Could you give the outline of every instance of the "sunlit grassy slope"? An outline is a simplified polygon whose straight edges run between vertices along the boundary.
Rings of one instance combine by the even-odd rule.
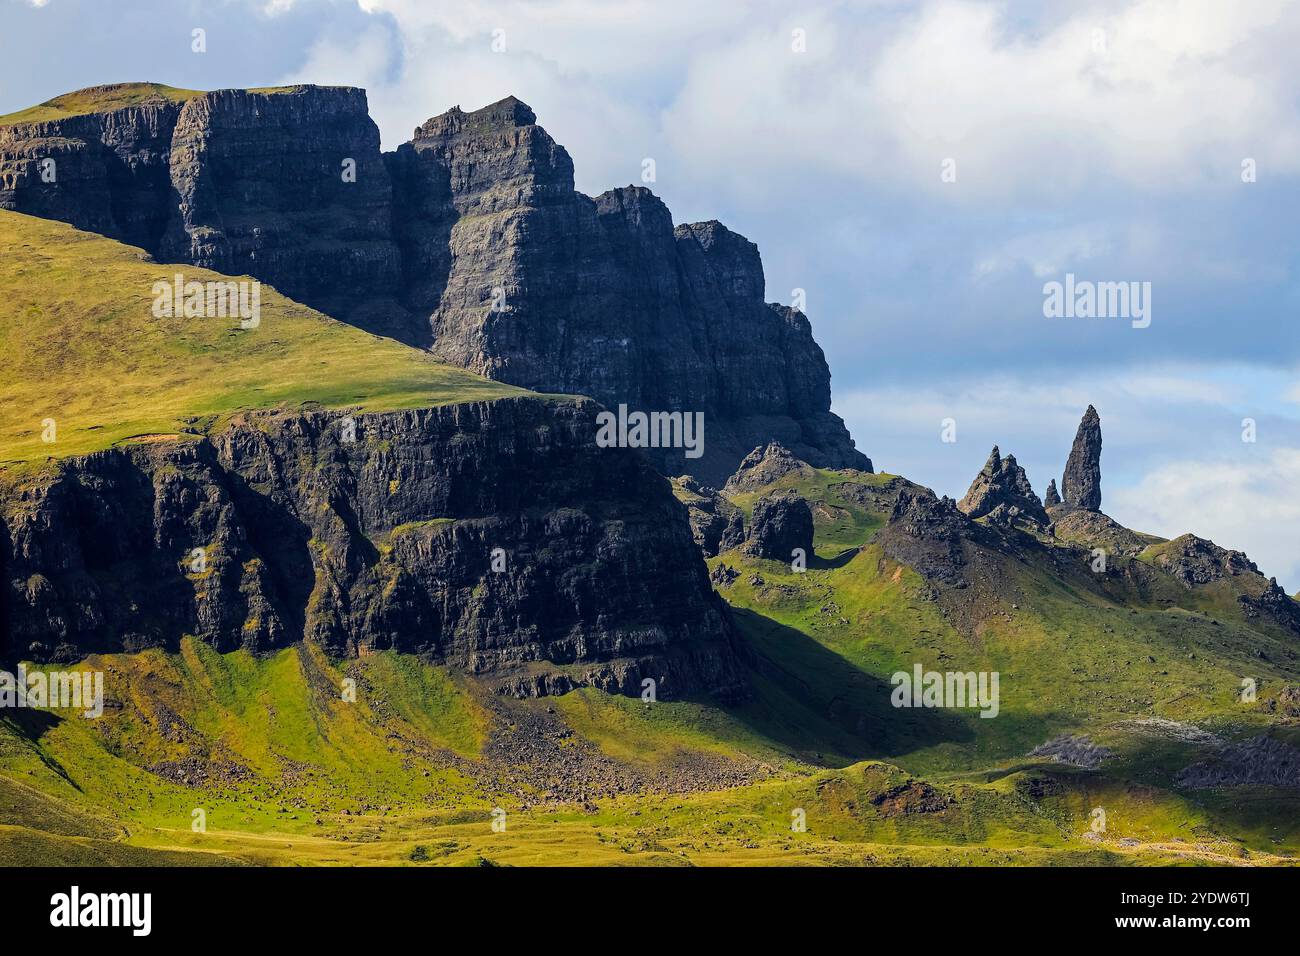
[[[1017,596],[975,635],[960,633],[943,617],[915,573],[886,559],[873,539],[884,515],[817,509],[818,552],[831,554],[847,543],[859,549],[848,560],[822,558],[806,573],[729,552],[719,559],[742,572],[725,593],[751,652],[752,700],[729,709],[701,700],[643,702],[587,690],[552,699],[509,703],[503,718],[473,679],[394,654],[336,663],[303,646],[260,659],[186,642],[181,651],[96,659],[130,696],[97,722],[20,713],[0,723],[0,860],[21,860],[46,851],[81,860],[98,846],[106,863],[157,853],[159,862],[451,865],[608,864],[666,865],[1282,863],[1300,855],[1300,794],[1276,787],[1182,790],[1174,776],[1224,743],[1265,732],[1300,745],[1300,729],[1233,696],[1241,673],[1256,675],[1264,700],[1298,675],[1282,636],[1249,628],[1225,596],[1174,589],[1139,595],[1088,592],[1023,566],[1006,569]],[[699,758],[757,762],[766,772],[746,785],[676,794],[631,794],[578,804],[545,799],[527,784],[492,785],[479,773],[491,759],[486,744],[503,725],[550,710],[582,741],[625,766],[653,769]],[[917,661],[940,670],[995,669],[1001,673],[1001,714],[990,721],[972,712],[901,710],[890,707],[888,675]],[[1073,768],[1027,752],[1064,732],[1085,734],[1114,755],[1098,769]],[[820,471],[801,491],[820,500],[851,501],[835,485],[861,476]],[[347,676],[357,680],[357,702],[341,701],[338,690]],[[509,814],[504,833],[490,827],[494,806]],[[1096,807],[1106,811],[1106,833],[1089,831]],[[202,807],[208,831],[193,832],[190,814]],[[791,830],[799,810],[807,832]]]
[[[261,325],[243,330],[237,318],[154,318],[152,284],[181,272],[189,282],[227,278],[201,269],[154,263],[140,250],[50,221],[0,210],[0,433],[0,464],[91,452],[134,436],[200,431],[222,417],[243,409],[316,405],[378,411],[519,394],[521,390],[442,365],[421,351],[335,321],[261,286]],[[56,442],[43,442],[46,419],[53,419]]]
[[[974,631],[954,625],[917,573],[888,559],[875,540],[888,515],[871,503],[893,477],[818,470],[781,480],[813,503],[816,558],[805,573],[731,552],[710,561],[738,572],[724,593],[747,648],[752,699],[727,709],[705,700],[642,702],[585,689],[550,701],[500,702],[462,673],[391,653],[337,662],[304,645],[259,658],[186,640],[179,651],[92,658],[112,690],[106,714],[95,721],[27,709],[0,711],[0,863],[510,864],[1273,863],[1300,855],[1300,795],[1263,786],[1192,792],[1176,786],[1176,773],[1226,743],[1264,732],[1300,745],[1294,721],[1237,699],[1242,676],[1257,678],[1263,704],[1300,678],[1294,639],[1244,616],[1234,580],[1188,591],[1170,578],[1137,590],[1120,575],[1102,584],[998,556],[1005,593],[991,596]],[[430,361],[423,353],[331,320],[263,288],[261,325],[245,331],[235,319],[154,319],[151,285],[176,273],[132,248],[46,221],[0,211],[0,466],[92,451],[135,436],[203,432],[240,409],[323,405],[381,410],[520,393]],[[587,747],[622,766],[649,772],[714,763],[761,768],[745,785],[562,802],[538,792],[490,746],[509,726],[545,714],[563,723],[565,746]],[[890,675],[918,663],[936,670],[999,671],[1002,709],[995,720],[967,711],[900,710],[889,705]],[[1074,768],[1027,755],[1036,745],[1065,733],[1085,734],[1114,754],[1100,769]],[[1108,832],[1090,833],[1090,813],[1105,808]],[[504,833],[490,827],[496,806],[509,813]],[[46,418],[55,419],[57,442],[40,440]],[[187,279],[224,278],[185,267]],[[356,681],[355,702],[341,693],[347,680]],[[732,499],[746,513],[758,495]],[[807,832],[790,829],[797,810]]]

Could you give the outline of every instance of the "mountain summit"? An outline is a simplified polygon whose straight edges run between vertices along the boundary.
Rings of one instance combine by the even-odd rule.
[[[649,449],[658,469],[673,474],[688,472],[720,485],[750,450],[775,439],[815,466],[872,469],[830,407],[830,371],[807,318],[797,309],[766,302],[763,268],[756,245],[716,221],[675,225],[666,206],[647,188],[630,185],[591,198],[574,190],[573,159],[540,125],[532,109],[513,95],[476,111],[453,108],[425,122],[396,151],[383,154],[363,89],[298,85],[270,90],[170,91],[152,84],[86,90],[0,120],[0,207],[63,222],[144,248],[157,259],[259,278],[294,299],[369,331],[431,350],[444,361],[499,381],[543,392],[588,395],[611,407],[704,413],[708,430],[702,459],[685,460],[679,448]],[[41,175],[46,160],[52,160],[57,180]]]

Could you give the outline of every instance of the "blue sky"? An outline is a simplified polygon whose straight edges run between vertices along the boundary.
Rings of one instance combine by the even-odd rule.
[[[838,3],[556,0],[440,3],[427,0],[0,0],[0,113],[90,84],[143,79],[202,89],[299,81],[364,85],[387,149],[405,140],[419,122],[456,104],[472,109],[512,92],[533,106],[541,122],[574,156],[579,188],[591,194],[639,180],[644,157],[656,159],[656,190],[680,221],[719,218],[760,244],[771,300],[788,302],[798,287],[833,372],[834,405],[877,466],[959,497],[995,443],[1021,460],[1039,494],[1060,471],[1079,416],[1093,402],[1104,422],[1103,509],[1127,525],[1170,536],[1190,530],[1245,551],[1292,592],[1300,587],[1300,239],[1300,59],[1300,4],[1259,0],[1248,3],[1108,0],[1062,4],[960,0]],[[1151,282],[1153,322],[1143,330],[1122,319],[1047,319],[1042,285],[1069,272],[1084,280]],[[195,27],[207,31],[207,53],[190,51]],[[957,421],[957,442],[939,440],[945,417]],[[1241,441],[1244,418],[1256,422],[1256,442]],[[1241,179],[1246,159],[1254,161],[1255,182]]]

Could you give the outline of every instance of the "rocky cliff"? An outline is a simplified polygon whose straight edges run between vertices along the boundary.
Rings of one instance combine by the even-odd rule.
[[[91,652],[175,648],[182,634],[193,634],[220,649],[264,650],[306,639],[341,657],[392,648],[451,663],[518,695],[546,694],[586,685],[639,694],[642,678],[654,678],[662,698],[706,691],[727,699],[743,692],[728,618],[697,557],[684,510],[639,454],[593,445],[595,404],[519,398],[341,419],[339,413],[261,413],[236,420],[209,439],[147,441],[61,462],[17,481],[0,499],[0,570],[4,580],[2,654],[6,659],[73,660]]]
[[[541,391],[582,394],[635,410],[703,412],[706,431],[702,458],[685,458],[680,449],[648,449],[658,467],[669,473],[692,473],[720,485],[750,449],[775,439],[812,465],[871,469],[838,417],[830,412],[829,368],[804,314],[768,302],[757,246],[716,222],[674,225],[667,207],[646,188],[628,186],[591,199],[574,190],[572,160],[513,96],[472,113],[455,108],[419,126],[412,141],[384,155],[361,89],[300,86],[274,91],[218,91],[175,102],[159,96],[126,107],[42,122],[0,126],[0,207],[53,218],[143,247],[157,257],[260,278],[296,299],[363,328],[434,350],[442,359],[489,377]],[[40,162],[56,159],[57,181],[42,181]]]

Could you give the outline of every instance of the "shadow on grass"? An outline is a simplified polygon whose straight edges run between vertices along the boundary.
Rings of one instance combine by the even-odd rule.
[[[832,558],[822,558],[814,554],[808,557],[808,568],[815,570],[832,570],[841,568],[848,564],[863,548],[859,546],[849,548]]]
[[[863,671],[803,633],[750,610],[733,608],[732,615],[745,642],[752,653],[751,679],[755,692],[753,700],[732,710],[735,717],[753,730],[789,749],[803,759],[830,766],[840,766],[865,759],[888,759],[943,743],[965,743],[975,737],[963,719],[949,712],[935,709],[894,708],[891,703],[892,684]]]
[[[61,764],[48,755],[40,745],[41,738],[54,727],[61,723],[63,718],[49,712],[33,708],[15,708],[0,718],[0,726],[6,727],[16,736],[28,742],[33,752],[50,771],[56,774],[77,790],[82,791],[82,787],[72,778]]]

